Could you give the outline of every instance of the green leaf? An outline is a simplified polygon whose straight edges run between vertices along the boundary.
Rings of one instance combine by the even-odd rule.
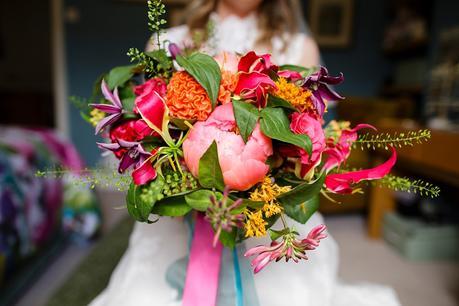
[[[153,208],[152,213],[162,216],[168,216],[175,217],[182,216],[188,213],[192,208],[187,204],[183,195],[181,196],[177,196],[169,197],[157,202]]]
[[[284,210],[287,215],[294,220],[302,224],[305,224],[309,219],[317,210],[319,206],[319,196],[317,195],[310,199],[298,205],[294,206],[289,206],[291,205],[284,206]]]
[[[187,204],[192,208],[199,211],[206,211],[208,207],[210,204],[210,198],[211,196],[215,196],[213,191],[208,190],[198,190],[196,191],[186,195],[185,198]]]
[[[126,199],[128,212],[132,217],[138,221],[143,222],[149,222],[148,218],[157,200],[162,197],[162,189],[164,185],[164,180],[160,177],[159,177],[147,185],[141,186],[136,185],[132,182],[129,188]],[[143,189],[147,189],[153,194],[152,201],[146,201],[142,199],[141,195]]]
[[[260,126],[263,133],[270,138],[295,145],[303,149],[311,155],[312,145],[310,138],[306,135],[294,134],[290,129],[290,124],[289,120],[284,111],[280,108],[274,108],[268,107],[261,110],[261,115]]]
[[[106,78],[106,81],[110,89],[112,90],[116,87],[118,87],[122,85],[128,81],[130,79],[131,79],[134,74],[133,69],[137,66],[135,65],[129,65],[127,66],[121,66],[111,69]]]
[[[286,70],[295,71],[301,73],[303,77],[307,76],[311,74],[316,71],[317,71],[318,67],[313,67],[307,68],[302,66],[294,65],[286,64],[288,65],[283,65],[279,67],[279,70]]]
[[[214,140],[205,153],[204,153],[199,162],[199,182],[202,187],[209,189],[215,188],[219,190],[223,191],[224,187],[223,175],[219,164],[217,144]]]
[[[236,243],[237,230],[233,228],[231,232],[226,232],[225,230],[221,230],[221,232],[219,238],[220,242],[226,247],[231,249],[235,247]]]
[[[201,53],[194,53],[187,57],[179,55],[176,58],[177,63],[196,79],[196,80],[206,91],[212,103],[215,108],[218,95],[221,78],[221,74],[219,66],[215,60],[211,56]]]
[[[278,107],[283,108],[287,110],[291,110],[296,111],[298,110],[291,104],[287,101],[279,97],[271,95],[269,95],[268,98],[267,107],[270,107],[274,108]]]
[[[253,105],[249,103],[243,101],[233,100],[232,105],[233,103],[233,109],[237,125],[240,133],[244,141],[247,142],[248,138],[252,133],[255,127],[259,117],[259,112],[257,108]]]
[[[119,87],[119,96],[121,100],[124,109],[130,111],[132,111],[134,108],[135,97],[136,97],[131,87],[129,86],[121,86],[123,87]]]
[[[276,240],[281,237],[291,232],[289,228],[285,228],[281,230],[276,230],[270,229],[268,230],[269,232],[270,237],[272,241]]]
[[[303,224],[307,222],[307,221],[318,208],[319,204],[319,199],[318,195],[323,186],[325,179],[325,173],[323,175],[311,183],[304,183],[299,185],[290,191],[279,196],[278,198],[279,202],[283,205],[285,213],[290,217],[298,222]]]

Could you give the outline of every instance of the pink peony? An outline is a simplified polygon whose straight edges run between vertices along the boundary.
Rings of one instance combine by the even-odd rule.
[[[322,153],[326,147],[325,136],[321,124],[318,120],[306,113],[293,113],[291,120],[290,128],[294,134],[303,134],[309,136],[311,140],[312,144],[312,152],[311,156],[305,151],[299,148],[299,154],[302,167],[300,176],[303,177],[307,175],[311,169],[312,169],[320,163]]]
[[[246,144],[241,136],[235,133],[236,125],[233,110],[232,103],[228,103],[217,107],[207,120],[203,122],[197,122],[193,127],[183,145],[184,156],[186,165],[193,175],[197,178],[199,169],[199,160],[214,140],[217,142],[219,161],[224,178],[224,182],[230,189],[242,191],[248,189],[257,183],[262,181],[269,170],[269,166],[265,164],[267,159],[272,153],[272,144],[271,139],[262,134],[258,124]]]

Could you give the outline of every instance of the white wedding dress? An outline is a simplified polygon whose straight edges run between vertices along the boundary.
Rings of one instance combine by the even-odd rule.
[[[187,225],[182,220],[163,217],[157,223],[150,225],[137,223],[130,238],[129,246],[112,275],[108,286],[89,306],[178,306],[182,303],[177,298],[177,290],[171,287],[165,278],[166,272],[172,263],[188,254],[189,231]],[[272,263],[254,277],[254,281],[260,306],[395,306],[400,305],[393,290],[382,286],[372,285],[348,285],[340,283],[337,277],[338,261],[339,254],[337,245],[332,236],[323,240],[316,250],[308,253],[309,260],[298,263],[288,262]],[[243,19],[231,16],[222,21],[213,16],[215,23],[215,45],[218,50],[232,51],[243,53],[253,49],[257,35],[256,17],[252,15]],[[303,50],[307,36],[303,33],[290,37],[288,46],[284,51],[278,38],[273,39],[273,56],[276,63],[281,64],[289,63],[294,64],[299,62],[307,50]],[[180,44],[188,38],[188,29],[184,26],[168,29],[165,39]],[[312,227],[324,222],[321,214],[315,213],[305,226],[290,220],[304,237]],[[246,248],[268,243],[268,239],[252,239],[245,241]]]

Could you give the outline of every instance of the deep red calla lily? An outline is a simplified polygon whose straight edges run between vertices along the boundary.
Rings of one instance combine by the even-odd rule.
[[[391,146],[392,153],[391,157],[387,161],[380,165],[370,169],[355,171],[344,173],[332,174],[327,176],[325,180],[325,185],[328,190],[334,193],[348,194],[353,192],[353,185],[365,180],[370,180],[381,179],[390,172],[392,168],[395,164],[397,155],[395,149]]]
[[[238,95],[247,100],[251,100],[255,102],[257,106],[261,106],[264,107],[266,103],[266,98],[267,92],[271,89],[277,89],[276,85],[273,80],[266,75],[258,72],[252,72],[250,73],[240,73],[238,83],[236,87],[234,92]]]
[[[271,59],[271,55],[269,54],[257,55],[254,51],[250,51],[240,59],[238,66],[238,71],[243,72],[255,72],[266,73],[270,70],[278,71],[278,67],[272,64]]]

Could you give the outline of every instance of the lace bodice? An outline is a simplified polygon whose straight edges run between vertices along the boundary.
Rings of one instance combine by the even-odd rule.
[[[271,42],[272,46],[272,50],[263,49],[258,46],[255,47],[259,33],[257,22],[257,18],[255,14],[251,14],[243,18],[232,15],[223,19],[214,13],[210,16],[214,26],[214,34],[208,43],[209,47],[205,49],[206,53],[218,53],[222,51],[235,52],[242,54],[254,49],[258,52],[272,53],[274,61],[279,64],[300,64],[304,53],[308,51],[304,49],[308,42],[308,38],[304,33],[290,34],[286,34],[285,40],[289,42],[284,49],[281,37],[274,37]],[[164,38],[179,45],[183,45],[190,42],[190,34],[187,26],[183,25],[167,30]],[[311,48],[316,48],[311,39]],[[311,51],[316,52],[316,50]]]

